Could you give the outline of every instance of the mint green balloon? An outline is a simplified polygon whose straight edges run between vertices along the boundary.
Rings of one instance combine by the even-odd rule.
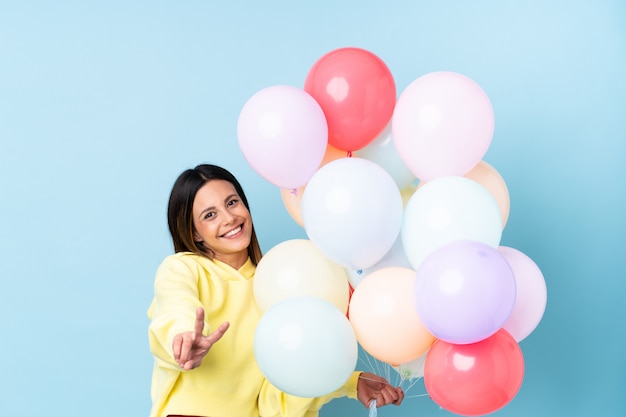
[[[358,346],[356,338],[348,319],[338,308],[328,301],[314,296],[300,296],[286,299],[272,306],[263,314],[256,328],[254,342],[254,355],[261,371],[272,384],[285,393],[303,397],[319,397],[337,390],[348,380],[355,369],[358,357]]]
[[[417,189],[405,206],[401,234],[401,238],[405,254],[413,268],[417,269],[425,258],[435,250],[448,243],[458,240],[471,240],[481,242],[495,248],[499,245],[502,234],[501,213],[496,201],[487,189],[477,182],[464,177],[449,176],[435,179],[426,183]]]

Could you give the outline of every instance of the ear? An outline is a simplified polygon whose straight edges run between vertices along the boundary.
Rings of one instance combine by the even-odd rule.
[[[203,241],[202,237],[198,234],[196,230],[194,230],[193,235],[194,242],[198,243],[202,243]]]

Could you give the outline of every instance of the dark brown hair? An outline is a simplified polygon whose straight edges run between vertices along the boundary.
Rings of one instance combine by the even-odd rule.
[[[173,241],[175,252],[190,252],[213,259],[214,255],[211,249],[206,247],[200,242],[194,241],[194,232],[192,208],[195,197],[199,189],[209,181],[217,179],[227,181],[232,184],[248,211],[251,211],[244,192],[238,180],[227,170],[219,166],[207,164],[201,164],[192,169],[188,169],[181,173],[175,182],[170,195],[167,214],[169,230]],[[256,266],[261,258],[262,254],[253,224],[250,244],[248,248],[248,255]]]

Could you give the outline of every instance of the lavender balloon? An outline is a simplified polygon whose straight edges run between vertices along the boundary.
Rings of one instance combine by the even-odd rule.
[[[467,240],[459,240],[447,244],[436,250],[425,259],[416,271],[415,291],[417,312],[422,322],[433,335],[449,343],[458,344],[467,344],[480,341],[492,335],[501,328],[511,313],[516,299],[516,286],[514,274],[505,257],[496,249],[482,242]]]

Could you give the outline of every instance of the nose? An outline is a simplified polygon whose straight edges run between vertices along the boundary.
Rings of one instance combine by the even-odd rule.
[[[222,213],[222,218],[224,222],[224,223],[229,224],[233,222],[233,221],[236,217],[232,212],[228,210],[224,210],[223,215]]]

